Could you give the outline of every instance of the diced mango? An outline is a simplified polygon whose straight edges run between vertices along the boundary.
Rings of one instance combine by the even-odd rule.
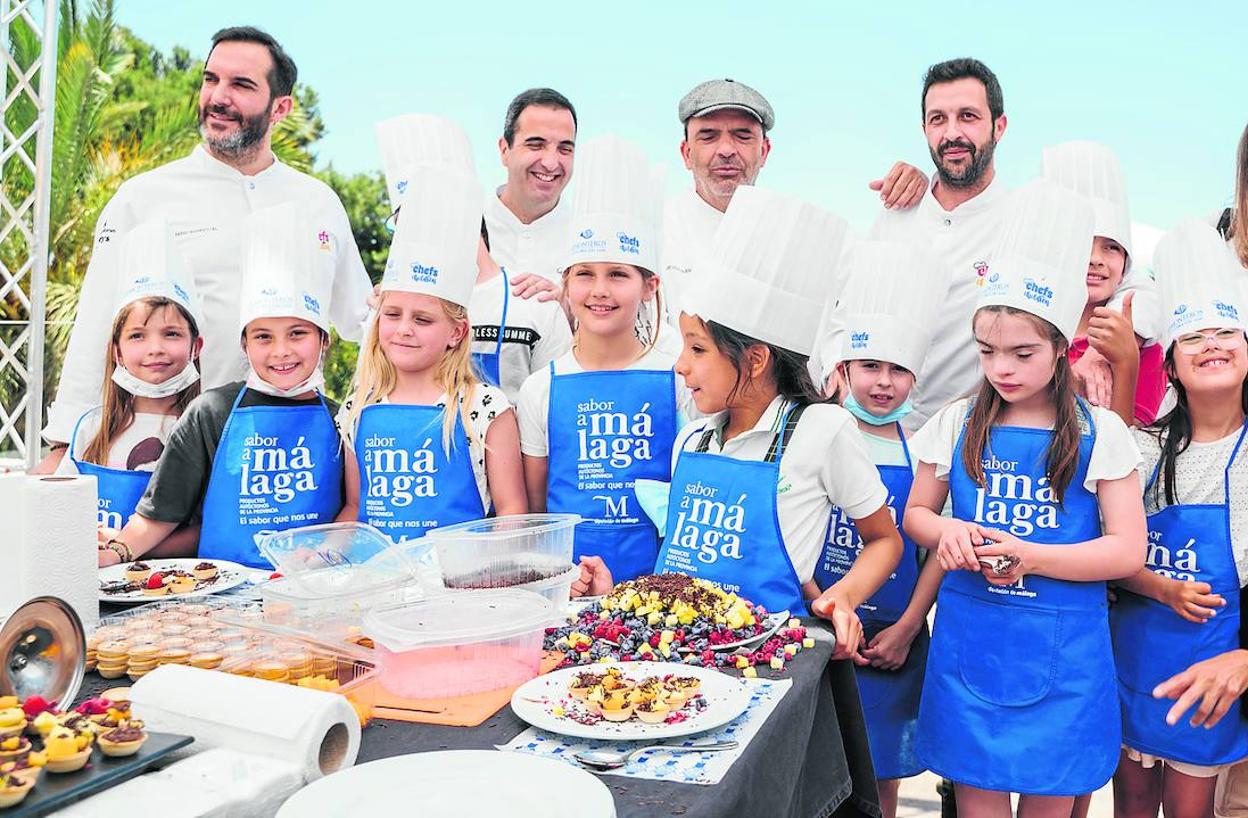
[[[742,676],[746,678],[757,678],[757,670],[752,666],[748,666],[750,667],[745,667],[742,671]]]

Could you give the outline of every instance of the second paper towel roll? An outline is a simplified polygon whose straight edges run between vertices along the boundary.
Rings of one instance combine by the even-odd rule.
[[[196,749],[223,747],[296,763],[308,782],[353,765],[359,750],[360,728],[357,714],[346,699],[336,694],[181,665],[163,665],[139,680],[131,689],[131,700],[137,714],[150,730],[194,736]]]

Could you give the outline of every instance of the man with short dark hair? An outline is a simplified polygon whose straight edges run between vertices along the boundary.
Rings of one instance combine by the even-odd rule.
[[[913,242],[933,253],[949,273],[949,285],[939,322],[913,393],[914,410],[903,423],[914,430],[944,405],[975,390],[981,375],[971,324],[981,282],[987,276],[1008,193],[995,174],[995,149],[1007,129],[1002,90],[996,75],[983,63],[973,58],[959,58],[932,65],[925,75],[921,99],[922,125],[936,170],[935,180],[916,208],[904,213],[882,212],[871,230],[872,238],[897,239]],[[1143,274],[1122,284],[1111,305],[1118,305],[1127,290],[1137,289],[1134,305],[1137,334],[1154,338],[1158,329],[1151,283]],[[823,376],[830,376],[836,361],[823,360]]]
[[[104,209],[96,226],[94,251],[83,280],[80,304],[57,392],[43,433],[55,450],[40,469],[54,469],[79,417],[100,402],[103,361],[109,341],[110,314],[98,306],[113,303],[117,282],[116,258],[120,236],[140,222],[159,216],[167,218],[180,247],[192,264],[196,288],[204,296],[202,336],[206,339],[201,361],[203,387],[212,388],[245,377],[246,365],[238,344],[242,222],[254,211],[290,201],[298,202],[322,248],[333,255],[335,273],[329,315],[341,336],[354,341],[360,337],[370,286],[342,203],[327,184],[278,162],[271,149],[271,129],[292,110],[292,90],[298,74],[294,63],[273,37],[254,27],[232,27],[216,33],[202,75],[198,107],[202,143],[187,156],[125,181]]]
[[[534,276],[553,282],[559,282],[559,266],[566,249],[567,209],[562,203],[561,195],[572,175],[577,123],[575,109],[566,97],[550,88],[532,88],[516,96],[507,107],[502,135],[498,143],[501,162],[507,171],[507,182],[486,197],[485,218],[491,242],[491,257],[513,274],[514,293],[532,296],[534,288],[547,289]]]

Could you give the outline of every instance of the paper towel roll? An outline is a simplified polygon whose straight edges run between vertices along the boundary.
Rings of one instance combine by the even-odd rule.
[[[40,595],[58,596],[72,606],[88,633],[98,625],[98,568],[96,540],[97,516],[96,478],[92,476],[37,476],[18,474],[0,476],[0,518],[3,522],[5,539],[16,545],[12,556],[14,568],[0,585],[0,617],[6,617],[27,600]]]
[[[298,764],[308,782],[353,765],[359,749],[360,731],[358,716],[345,698],[336,694],[181,665],[163,665],[139,680],[131,689],[131,701],[138,716],[153,730],[194,736],[196,749],[223,747]]]

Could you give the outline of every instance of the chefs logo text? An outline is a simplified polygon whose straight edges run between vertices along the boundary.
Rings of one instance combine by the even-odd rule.
[[[414,263],[410,265],[411,275],[411,280],[417,283],[436,284],[438,279],[439,271],[436,266],[425,266],[419,263]]]

